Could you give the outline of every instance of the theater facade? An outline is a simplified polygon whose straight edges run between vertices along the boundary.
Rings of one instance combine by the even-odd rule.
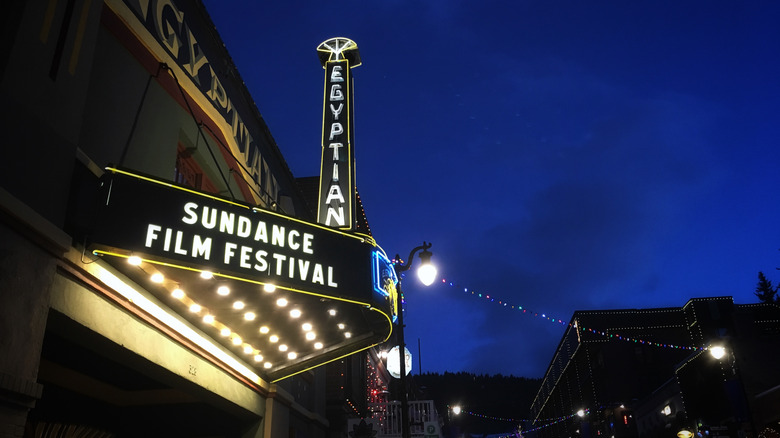
[[[316,437],[327,436],[325,366],[364,351],[390,338],[396,309],[395,274],[384,252],[358,223],[361,208],[355,197],[349,100],[349,70],[356,58],[318,52],[326,74],[326,85],[339,91],[328,94],[331,122],[330,143],[311,153],[323,159],[319,214],[294,177],[201,2],[170,0],[32,0],[6,5],[0,59],[0,100],[5,137],[0,164],[0,429],[1,437],[44,436],[179,436]]]

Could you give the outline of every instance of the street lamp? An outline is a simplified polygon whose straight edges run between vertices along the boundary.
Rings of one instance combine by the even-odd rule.
[[[423,250],[419,255],[422,264],[418,270],[418,276],[421,282],[427,286],[434,282],[436,275],[436,269],[430,262],[432,253],[427,250],[433,245],[423,241],[423,245],[416,247],[411,251],[407,260],[406,264],[402,263],[399,255],[395,255],[396,262],[394,266],[398,280],[397,291],[399,303],[398,310],[398,346],[400,367],[401,401],[402,438],[410,438],[408,403],[406,377],[407,372],[406,368],[403,313],[403,294],[401,286],[401,274],[411,268],[414,260],[414,256],[418,251]]]
[[[710,348],[709,346],[709,351],[712,357],[719,360],[720,359],[724,357],[726,353],[726,349],[722,346],[711,346]]]
[[[724,361],[726,366],[730,367],[728,379],[735,380],[740,390],[742,401],[736,405],[744,405],[740,411],[744,410],[744,412],[734,413],[741,417],[743,416],[747,418],[741,418],[744,423],[746,421],[751,429],[752,436],[756,437],[756,427],[754,421],[752,412],[750,408],[750,400],[746,390],[745,385],[741,371],[738,365],[733,342],[729,339],[725,339],[726,346],[718,345],[711,345],[708,349],[711,356],[723,364]]]

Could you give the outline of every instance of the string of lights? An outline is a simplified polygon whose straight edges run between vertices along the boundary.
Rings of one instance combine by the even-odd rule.
[[[555,419],[552,419],[549,423],[545,423],[541,425],[534,428],[528,429],[523,430],[524,433],[537,431],[570,419],[576,416],[583,417],[591,412],[589,409],[585,409],[573,414],[567,416],[559,417]],[[546,419],[541,421],[547,421]]]
[[[583,409],[570,415],[538,420],[536,422],[544,424],[534,429],[535,430],[565,421],[576,416],[583,417],[586,415],[590,414],[590,409]],[[461,412],[478,418],[516,423],[529,423],[533,422],[532,420],[503,417],[499,417],[476,413],[471,411],[463,410]],[[447,409],[453,409],[448,404]]]
[[[587,327],[578,327],[576,325],[555,317],[528,309],[520,305],[511,304],[488,294],[484,294],[443,278],[441,280],[442,284],[458,289],[462,289],[464,293],[469,294],[477,298],[493,303],[511,310],[515,310],[523,314],[546,320],[553,323],[566,326],[570,326],[582,332],[588,332],[608,338],[645,345],[656,347],[697,351],[709,349],[707,347],[687,346],[651,341],[622,335],[615,333],[609,333],[599,330]]]

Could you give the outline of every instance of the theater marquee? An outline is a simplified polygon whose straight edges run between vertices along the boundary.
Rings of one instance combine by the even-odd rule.
[[[395,303],[394,279],[388,280],[389,262],[383,251],[365,236],[346,233],[120,169],[109,168],[101,183],[101,210],[89,245],[94,254],[108,257],[134,276],[157,272],[158,287],[150,279],[150,290],[157,292],[174,307],[182,301],[182,314],[222,335],[227,345],[257,362],[255,367],[276,380],[382,342],[390,336]],[[146,270],[128,266],[128,261],[145,264]]]

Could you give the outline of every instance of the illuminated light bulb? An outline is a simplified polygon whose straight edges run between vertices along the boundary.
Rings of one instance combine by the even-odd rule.
[[[323,344],[320,342],[318,342],[314,344],[315,349],[321,349],[323,348]]]
[[[273,366],[272,365],[270,362],[265,362],[264,364],[264,368],[269,369]]]
[[[243,349],[244,353],[249,354],[253,353],[254,351],[254,350],[251,346],[247,345],[245,345]]]
[[[254,356],[254,360],[257,362],[259,362],[263,360],[263,356],[259,354],[257,354]]]
[[[335,316],[337,313],[338,312],[334,309],[329,309],[328,312],[330,316]]]
[[[339,323],[338,326],[339,329],[341,330],[345,329],[345,324],[341,323]]]
[[[298,309],[292,309],[290,312],[290,316],[293,318],[298,318],[301,316],[302,312]]]
[[[269,337],[269,341],[273,343],[275,343],[279,341],[279,337],[276,335],[272,335]]]
[[[214,323],[215,319],[213,315],[208,314],[203,317],[203,321],[208,324],[210,324]]]
[[[312,330],[313,328],[312,324],[310,323],[306,323],[302,324],[302,329],[307,332]]]
[[[232,343],[235,345],[241,345],[242,343],[242,341],[240,337],[236,336],[237,337],[232,338]]]
[[[192,304],[189,308],[190,311],[194,313],[199,313],[202,309],[202,307],[200,305],[196,304]]]
[[[222,328],[220,331],[220,333],[221,335],[226,337],[230,335],[231,334],[231,330],[227,328]]]
[[[151,276],[151,281],[155,283],[161,283],[163,282],[165,278],[164,277],[161,273],[156,273]]]
[[[278,348],[279,348],[279,350],[283,352],[288,350],[288,346],[285,344],[280,344]]]
[[[289,358],[287,359],[293,360],[297,358],[297,353],[293,352],[289,352],[287,356]]]
[[[311,332],[307,332],[305,336],[307,340],[314,340],[316,337],[316,333],[309,331]]]
[[[344,334],[345,338],[351,338],[351,333],[349,332],[345,332]]]
[[[209,279],[213,278],[213,273],[209,271],[201,271],[200,274],[201,278],[205,279]]]
[[[288,303],[288,302],[285,298],[281,298],[276,301],[277,306],[282,307],[286,306]]]
[[[138,256],[130,256],[127,260],[129,264],[134,266],[138,266],[142,263],[142,259]]]
[[[185,295],[184,291],[178,288],[174,290],[173,290],[171,294],[174,298],[178,299],[182,299]]]
[[[254,320],[256,317],[255,313],[251,312],[247,312],[244,316],[244,319],[250,321]]]
[[[217,292],[219,295],[223,296],[227,296],[230,292],[230,291],[229,287],[223,285],[223,286],[218,287]]]
[[[266,292],[273,292],[276,290],[276,286],[275,285],[270,283],[266,283],[263,287],[263,290]]]
[[[709,348],[710,354],[716,359],[720,359],[725,356],[726,352],[725,348],[721,346],[714,346]]]
[[[245,304],[241,301],[237,301],[233,303],[233,308],[239,310],[243,309],[245,306]]]
[[[418,268],[417,272],[419,280],[426,286],[430,286],[434,282],[436,278],[437,272],[436,267],[429,263],[428,264],[424,264]]]
[[[259,329],[259,332],[263,334],[265,334],[269,333],[270,330],[269,327],[265,326],[261,326]]]

